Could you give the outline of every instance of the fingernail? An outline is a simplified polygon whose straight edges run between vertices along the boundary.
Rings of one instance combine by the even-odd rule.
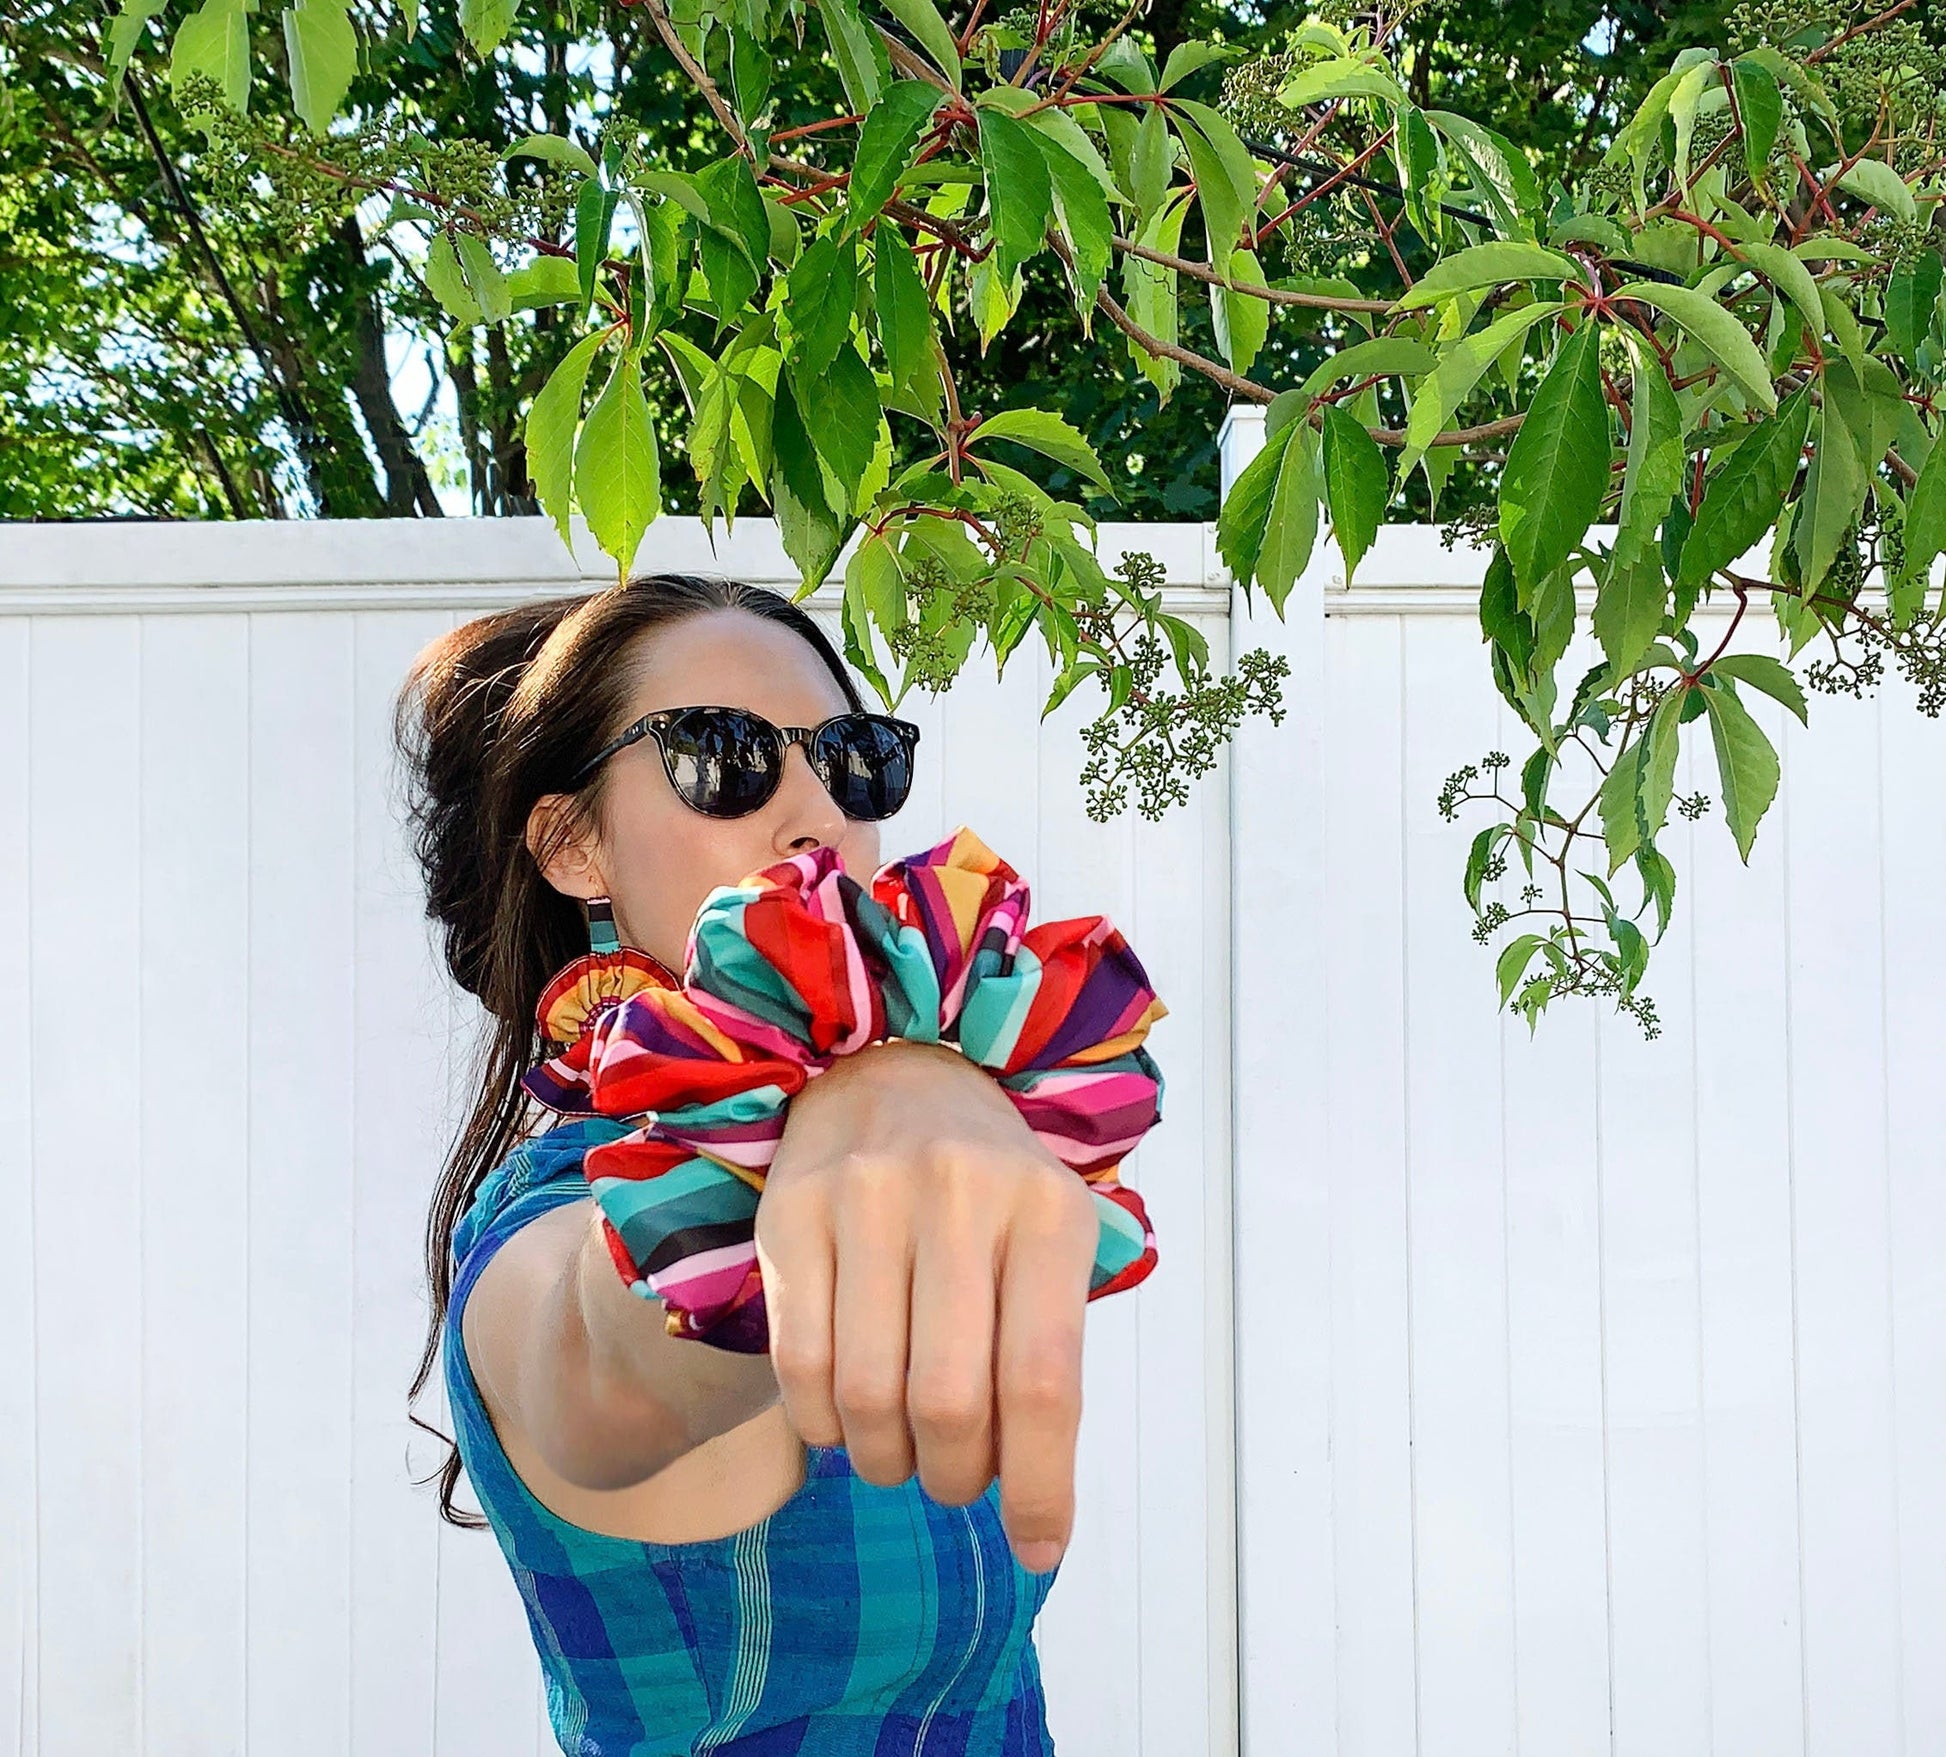
[[[1029,1571],[1036,1574],[1047,1573],[1056,1567],[1062,1556],[1062,1546],[1056,1541],[1040,1541],[1023,1545],[1018,1553],[1022,1565]]]

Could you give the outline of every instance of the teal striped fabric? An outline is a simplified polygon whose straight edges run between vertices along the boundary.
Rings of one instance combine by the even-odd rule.
[[[522,1226],[558,1205],[590,1196],[581,1165],[586,1149],[627,1131],[609,1118],[579,1118],[526,1142],[487,1178],[454,1234],[454,1280],[444,1345],[445,1379],[462,1463],[519,1587],[542,1667],[551,1724],[568,1757],[1053,1757],[1031,1627],[1059,1570],[1036,1576],[1015,1561],[1000,1521],[998,1482],[965,1508],[937,1504],[914,1478],[888,1489],[857,1477],[842,1447],[808,1449],[806,1483],[780,1510],[741,1534],[689,1544],[666,1544],[601,1536],[556,1517],[531,1496],[502,1452],[465,1359],[460,1320],[466,1296],[495,1249]]]

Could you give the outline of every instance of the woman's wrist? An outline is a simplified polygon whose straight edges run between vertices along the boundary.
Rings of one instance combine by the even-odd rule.
[[[900,1153],[920,1145],[944,1149],[955,1143],[997,1143],[1040,1160],[1066,1174],[1066,1170],[1037,1140],[993,1075],[948,1045],[888,1039],[842,1058],[808,1084],[786,1113],[782,1137],[767,1182],[789,1177],[799,1165],[833,1165],[848,1155],[895,1142]]]

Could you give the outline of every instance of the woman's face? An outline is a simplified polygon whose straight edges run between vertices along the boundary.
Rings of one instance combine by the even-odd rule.
[[[710,818],[687,805],[669,783],[655,737],[646,737],[606,758],[600,829],[590,842],[565,846],[544,869],[551,884],[571,897],[609,896],[621,942],[646,951],[680,975],[688,932],[708,892],[819,844],[835,846],[850,871],[864,876],[880,863],[878,824],[845,818],[796,745],[787,749],[782,780],[774,796],[752,815],[734,819]],[[788,628],[744,610],[707,611],[645,635],[635,643],[625,724],[656,710],[717,704],[750,710],[778,726],[811,726],[851,706],[815,649]],[[529,820],[529,847],[537,844],[544,818],[562,800],[553,794],[538,801]]]

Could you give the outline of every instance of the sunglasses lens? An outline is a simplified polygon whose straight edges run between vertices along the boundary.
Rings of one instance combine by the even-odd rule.
[[[774,794],[781,774],[780,746],[772,728],[761,719],[737,709],[700,708],[682,714],[666,728],[662,740],[669,776],[686,803],[709,816],[738,817],[756,810]]]
[[[895,814],[905,803],[912,781],[912,752],[905,738],[888,719],[859,713],[838,718],[822,728],[816,741],[816,767],[829,792],[846,816],[862,820],[879,820]]]

